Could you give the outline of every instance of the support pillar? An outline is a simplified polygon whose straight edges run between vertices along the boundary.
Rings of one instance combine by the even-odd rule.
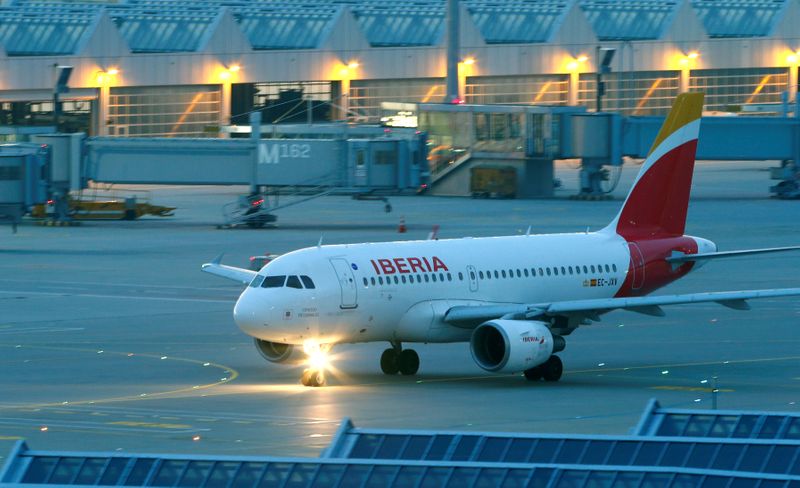
[[[459,85],[460,83],[459,76],[459,5],[458,0],[447,0],[447,10],[446,14],[447,36],[446,63],[447,67],[446,78],[446,90],[445,103],[451,103],[455,100],[460,98]]]
[[[96,128],[98,136],[108,136],[109,109],[110,101],[110,86],[104,82],[99,88],[97,104],[97,126]]]
[[[572,106],[577,106],[579,103],[579,87],[580,73],[576,70],[572,70],[569,74],[569,78],[567,98],[567,105]]]
[[[691,68],[687,65],[689,64],[687,63],[681,67],[679,83],[679,93],[689,93]]]
[[[789,99],[789,103],[793,103],[797,100],[798,82],[798,64],[793,64],[789,66],[788,86],[787,88]]]
[[[230,137],[228,133],[221,130],[223,126],[230,125],[231,115],[231,93],[232,85],[230,81],[226,81],[221,84],[220,112],[219,115],[219,126],[220,128],[219,137],[224,138]]]

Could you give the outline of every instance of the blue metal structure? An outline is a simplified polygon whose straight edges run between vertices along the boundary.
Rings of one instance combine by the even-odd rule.
[[[10,488],[36,485],[93,486],[276,487],[584,487],[800,487],[800,440],[711,438],[705,437],[665,437],[651,433],[666,424],[664,419],[680,416],[726,418],[783,418],[783,424],[792,424],[800,415],[753,412],[663,409],[652,400],[634,436],[541,435],[512,433],[414,431],[404,430],[358,429],[346,418],[321,458],[250,457],[32,451],[23,441],[18,442],[0,473],[0,486]],[[748,431],[754,437],[764,428]]]
[[[441,462],[431,461],[210,456],[148,455],[32,451],[20,440],[0,476],[0,487],[19,487],[39,485],[84,486],[171,486],[194,487],[384,487],[558,487],[608,487],[617,486],[640,487],[696,487],[701,486],[784,487],[795,486],[800,480],[800,476],[763,474],[680,468],[667,469],[648,466],[616,467],[590,465],[494,463],[488,462]]]
[[[758,37],[766,37],[771,33],[788,4],[788,0],[692,0],[692,5],[703,23],[710,37],[715,38]]]
[[[655,400],[651,400],[636,429],[636,436],[660,436],[675,437],[679,436],[719,438],[758,439],[789,439],[800,441],[800,413],[760,412],[744,412],[732,410],[721,410],[705,411],[664,408]]]

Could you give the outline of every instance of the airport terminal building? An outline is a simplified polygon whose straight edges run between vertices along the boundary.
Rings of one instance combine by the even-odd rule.
[[[239,125],[248,125],[248,114],[260,109],[265,123],[334,121],[379,122],[382,102],[436,103],[445,101],[446,41],[445,1],[313,0],[298,2],[279,0],[120,0],[68,2],[37,0],[0,0],[0,126],[51,125],[54,95],[61,67],[73,66],[67,89],[61,87],[61,130],[122,137],[226,137]],[[798,85],[800,0],[463,0],[459,6],[460,58],[458,73],[460,99],[469,104],[517,104],[597,107],[597,71],[605,48],[616,49],[604,79],[603,109],[633,116],[665,114],[678,92],[705,91],[706,110],[732,112],[794,100]]]

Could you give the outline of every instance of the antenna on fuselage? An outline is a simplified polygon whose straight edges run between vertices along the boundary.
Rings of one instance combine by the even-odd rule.
[[[532,229],[532,226],[529,225],[528,227],[525,235],[527,236],[531,236],[530,235]]]
[[[320,248],[322,246],[324,235],[321,235],[318,242],[317,247]]]

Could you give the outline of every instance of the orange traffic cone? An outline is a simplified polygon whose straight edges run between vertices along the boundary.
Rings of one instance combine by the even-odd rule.
[[[407,230],[404,216],[401,216],[398,228],[398,233],[405,233]]]

